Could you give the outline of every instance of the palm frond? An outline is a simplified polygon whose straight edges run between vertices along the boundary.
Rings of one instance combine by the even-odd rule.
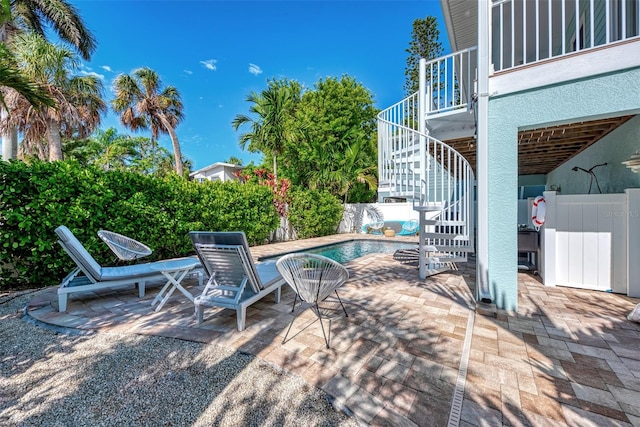
[[[53,28],[60,38],[75,47],[84,60],[89,60],[97,45],[96,39],[88,29],[84,23],[78,10],[71,4],[64,0],[14,0],[14,4],[25,4],[33,13],[29,14],[28,28],[39,28],[38,33],[45,35],[42,29],[44,23]]]

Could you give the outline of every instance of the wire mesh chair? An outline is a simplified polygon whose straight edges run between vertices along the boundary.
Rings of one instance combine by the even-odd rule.
[[[332,259],[320,255],[304,253],[295,253],[283,256],[276,262],[276,267],[289,286],[294,290],[295,294],[292,310],[294,312],[298,297],[304,303],[309,305],[318,317],[320,323],[327,348],[329,348],[330,329],[329,338],[325,332],[321,311],[318,304],[334,293],[338,300],[346,317],[349,317],[336,289],[343,285],[349,279],[349,274],[346,268]],[[295,319],[294,315],[282,342],[285,342]]]
[[[419,225],[419,221],[416,219],[411,219],[409,220],[404,222],[402,226],[401,231],[396,235],[416,235],[418,232]]]
[[[129,237],[113,232],[106,230],[99,230],[97,234],[101,238],[120,260],[125,261],[129,261],[148,256],[152,253],[152,250],[144,244]]]

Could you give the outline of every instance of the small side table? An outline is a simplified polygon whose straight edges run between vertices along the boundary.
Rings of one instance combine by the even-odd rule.
[[[159,302],[159,304],[155,309],[156,312],[160,310],[168,300],[176,289],[177,289],[191,301],[193,302],[194,296],[184,288],[181,283],[191,270],[199,264],[196,259],[177,259],[154,263],[150,268],[158,271],[168,279],[166,283],[151,303],[151,307]]]

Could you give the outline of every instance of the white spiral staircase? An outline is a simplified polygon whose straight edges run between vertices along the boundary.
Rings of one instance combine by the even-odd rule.
[[[420,278],[457,268],[456,263],[467,261],[467,254],[474,251],[474,174],[471,166],[461,154],[441,141],[429,135],[429,128],[438,127],[434,123],[447,117],[450,123],[456,123],[450,118],[469,116],[472,103],[470,75],[474,61],[473,51],[463,51],[429,62],[421,61],[420,91],[378,114],[379,191],[384,191],[393,197],[402,197],[413,201],[413,209],[419,212],[420,224],[418,256]]]

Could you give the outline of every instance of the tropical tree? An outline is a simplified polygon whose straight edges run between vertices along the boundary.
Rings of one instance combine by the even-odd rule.
[[[158,74],[152,69],[144,67],[134,70],[130,75],[122,74],[115,79],[115,98],[112,102],[113,110],[119,114],[122,124],[133,131],[146,130],[151,129],[152,143],[154,144],[160,134],[167,134],[171,137],[174,155],[174,163],[176,174],[183,176],[183,161],[179,141],[175,129],[184,118],[183,107],[178,90],[172,86],[163,87]]]
[[[74,47],[83,58],[88,60],[96,47],[95,38],[85,25],[77,9],[66,0],[3,0],[0,4],[2,6],[0,22],[0,45],[7,44],[15,35],[23,33],[35,33],[44,36],[51,33],[55,34],[64,42]],[[40,105],[44,99],[38,99],[32,91],[38,88],[34,86],[30,90],[21,79],[16,80],[16,69],[10,66],[11,62],[5,61],[6,53],[0,60],[0,74],[4,74],[4,78],[0,78],[0,86],[14,87],[20,93],[27,96],[27,100],[35,106]],[[13,158],[17,157],[17,133],[15,128],[8,128],[2,132],[3,158]],[[4,106],[0,106],[0,117],[5,118],[10,114]],[[45,105],[51,106],[50,103],[44,102]]]
[[[432,16],[428,16],[424,19],[418,19],[414,20],[409,47],[405,50],[408,54],[406,61],[405,74],[406,79],[404,87],[407,96],[417,92],[419,88],[419,62],[422,57],[428,60],[434,59],[442,55],[443,49],[440,40],[440,32],[437,25],[437,19]]]
[[[250,152],[261,152],[267,155],[272,154],[274,179],[277,179],[277,156],[281,154],[286,146],[296,141],[298,134],[294,117],[296,108],[300,98],[301,88],[298,82],[285,80],[272,80],[268,82],[268,87],[260,93],[252,92],[247,96],[246,101],[251,103],[249,110],[253,117],[240,114],[233,119],[232,124],[235,130],[246,125],[250,127],[249,131],[240,135],[239,144],[244,150],[246,146]]]
[[[36,155],[39,159],[54,161],[63,159],[62,146],[62,137],[73,138],[83,138],[91,134],[100,123],[102,113],[106,112],[106,105],[102,97],[103,86],[101,81],[93,76],[76,76],[72,74],[78,67],[77,57],[71,50],[61,45],[52,45],[41,36],[35,33],[15,35],[10,44],[17,62],[24,75],[37,84],[54,102],[54,107],[37,109],[27,100],[16,92],[7,92],[5,99],[12,114],[1,121],[0,126],[3,133],[15,128],[23,132],[24,137],[22,147],[24,155]]]
[[[241,166],[243,162],[242,159],[238,158],[234,156],[230,156],[226,163],[238,166]]]
[[[105,170],[120,169],[127,169],[139,155],[136,149],[137,141],[128,135],[119,134],[115,128],[110,128],[106,130],[98,130],[87,139],[79,140],[68,140],[63,145],[63,151],[66,159],[74,159],[85,165],[91,164],[99,167]]]
[[[49,98],[41,92],[39,87],[29,80],[21,73],[13,56],[4,42],[0,42],[0,108],[4,108],[8,113],[8,108],[5,103],[3,93],[1,87],[9,88],[14,90],[24,97],[34,106],[46,105],[51,107],[54,105],[53,100]],[[0,0],[0,28],[3,28],[5,23],[10,21],[11,17],[10,4],[10,0]]]
[[[13,55],[3,42],[0,46],[0,108],[4,109],[8,116],[8,108],[4,100],[4,91],[11,89],[15,91],[35,107],[45,106],[54,107],[54,101],[45,94],[38,85],[34,83],[22,74],[16,63]]]
[[[338,193],[343,199],[345,205],[349,200],[349,193],[352,188],[360,183],[373,193],[377,190],[377,167],[375,163],[372,163],[365,149],[366,142],[363,138],[359,138],[352,143],[345,151],[329,174],[329,181],[337,185]]]
[[[302,97],[297,110],[296,121],[302,130],[302,135],[296,143],[288,145],[281,162],[281,171],[297,186],[328,190],[335,196],[344,198],[349,196],[354,186],[369,179],[353,179],[354,171],[360,170],[363,178],[370,175],[374,180],[377,167],[376,134],[376,124],[375,119],[377,111],[373,104],[372,93],[348,75],[341,78],[327,78],[316,83],[313,89],[306,91]],[[365,200],[352,201],[369,201],[364,193]]]
[[[170,151],[154,142],[149,137],[131,137],[135,144],[136,156],[132,161],[128,169],[135,172],[145,175],[167,175],[174,170],[172,160],[173,156]]]

